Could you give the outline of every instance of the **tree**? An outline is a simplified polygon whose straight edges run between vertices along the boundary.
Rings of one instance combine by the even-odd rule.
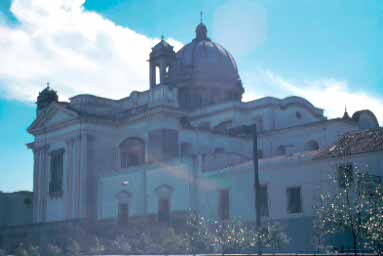
[[[0,249],[0,256],[6,256],[7,255],[5,251],[6,250]],[[1,194],[1,190],[0,192]]]
[[[250,229],[239,220],[234,220],[229,222],[225,223],[224,222],[219,224],[216,230],[216,234],[215,241],[216,249],[224,253],[238,253],[248,249],[255,246],[256,240],[256,235],[254,231]]]
[[[369,217],[368,189],[370,181],[367,176],[360,173],[353,174],[349,164],[339,164],[337,172],[337,176],[330,177],[334,184],[335,191],[323,193],[320,196],[319,204],[315,207],[315,221],[314,228],[319,241],[323,242],[331,237],[347,233],[351,234],[354,253],[356,256],[358,247],[360,246],[365,236],[365,224]]]
[[[369,210],[369,217],[364,225],[366,232],[367,242],[367,246],[374,248],[376,253],[383,256],[383,186],[380,182],[372,192],[368,194],[369,196],[368,201],[370,205]]]
[[[81,250],[80,246],[75,240],[71,239],[68,241],[67,242],[65,248],[65,255],[72,256],[80,256],[81,254]]]
[[[138,237],[132,244],[134,254],[160,254],[164,251],[161,245],[152,239],[151,238],[148,234],[144,233],[138,236]]]
[[[213,246],[214,240],[211,234],[209,233],[208,224],[206,220],[200,213],[189,210],[187,217],[188,230],[186,234],[186,239],[189,247],[188,251],[193,254],[209,253],[213,250]]]
[[[105,247],[104,245],[97,236],[94,236],[91,238],[89,251],[93,254],[97,255],[103,253],[105,251]]]
[[[39,246],[35,246],[31,244],[28,248],[28,255],[31,256],[40,256],[40,250]]]
[[[64,256],[63,251],[59,246],[50,244],[47,247],[47,251],[46,255],[49,256]]]
[[[256,239],[260,239],[261,241],[260,245],[261,244],[263,248],[269,248],[275,251],[279,251],[284,248],[288,246],[289,242],[289,240],[287,234],[283,231],[282,226],[278,223],[272,223],[271,221],[267,221],[261,225],[259,232],[256,235]]]
[[[163,253],[168,254],[185,254],[188,246],[187,245],[187,240],[183,237],[180,236],[176,234],[174,229],[173,228],[169,228],[166,232],[166,233],[163,237],[160,242],[161,246],[163,249]]]
[[[130,244],[127,238],[123,235],[118,235],[115,240],[112,241],[111,246],[111,250],[114,252],[112,253],[130,254],[132,253],[132,249]]]
[[[28,256],[28,252],[23,243],[22,243],[16,248],[15,252],[15,256]]]

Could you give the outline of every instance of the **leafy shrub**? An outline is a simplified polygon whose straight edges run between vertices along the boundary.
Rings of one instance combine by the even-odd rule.
[[[215,245],[216,249],[224,253],[237,253],[242,252],[247,249],[255,245],[255,241],[256,233],[246,227],[241,221],[237,220],[232,221],[227,223],[221,223],[216,230],[216,234]]]
[[[47,256],[64,256],[63,250],[60,247],[56,245],[49,244],[47,247]]]
[[[163,253],[168,254],[185,254],[188,248],[186,239],[176,234],[174,228],[169,228],[163,238],[161,239],[160,244],[163,249]]]
[[[71,239],[66,243],[65,250],[65,255],[70,256],[79,256],[81,255],[81,251],[80,246],[75,240]]]
[[[15,252],[15,256],[28,256],[28,252],[25,247],[24,244],[21,243],[16,249]]]
[[[0,256],[6,256],[7,255],[5,251],[5,250],[0,249]]]
[[[118,235],[115,240],[114,239],[111,243],[111,248],[112,252],[117,253],[126,254],[130,254],[132,253],[132,249],[130,244],[127,238],[123,235]]]
[[[133,241],[133,250],[134,254],[161,254],[163,251],[163,247],[158,243],[152,240],[150,236],[146,233],[142,233],[142,234],[138,236],[138,238]]]
[[[212,235],[209,232],[208,228],[208,224],[206,220],[202,215],[197,212],[189,211],[187,217],[188,230],[186,234],[186,238],[188,247],[188,252],[195,254],[199,254],[208,253],[212,252],[214,240]]]
[[[97,236],[93,236],[90,242],[90,246],[89,250],[91,254],[95,254],[96,255],[101,254],[105,251],[105,247],[104,245]]]
[[[40,248],[38,246],[30,245],[28,248],[28,252],[29,256],[40,256]]]

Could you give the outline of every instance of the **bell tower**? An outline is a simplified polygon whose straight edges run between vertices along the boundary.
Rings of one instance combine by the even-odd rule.
[[[150,81],[150,88],[152,88],[158,84],[165,84],[169,81],[170,73],[173,68],[174,63],[176,58],[176,55],[174,51],[172,46],[165,41],[162,35],[161,41],[156,45],[152,48],[152,52],[150,53],[150,57],[149,61],[150,65],[149,69]],[[157,70],[159,71],[157,75]],[[159,75],[159,77],[156,76]]]

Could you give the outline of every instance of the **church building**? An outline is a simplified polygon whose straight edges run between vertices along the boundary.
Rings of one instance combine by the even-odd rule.
[[[291,239],[290,249],[309,250],[312,246],[311,240],[313,207],[320,192],[329,188],[329,175],[340,163],[350,165],[353,170],[362,170],[374,175],[383,176],[383,132],[373,112],[361,109],[350,116],[346,110],[342,117],[330,119],[323,115],[324,110],[314,106],[304,98],[292,96],[282,99],[267,97],[247,102],[242,101],[244,90],[234,57],[223,47],[209,38],[206,26],[201,22],[197,27],[194,39],[177,52],[163,39],[153,47],[149,57],[149,74],[148,91],[132,91],[128,97],[116,100],[85,94],[73,96],[68,102],[59,101],[57,92],[47,86],[37,97],[37,116],[27,131],[34,136],[34,141],[27,145],[34,154],[33,207],[33,223],[43,223],[84,219],[94,221],[128,221],[135,218],[144,217],[160,222],[170,223],[189,209],[197,210],[211,220],[227,220],[233,218],[240,218],[247,221],[255,221],[255,195],[254,186],[253,147],[251,137],[230,132],[241,126],[253,124],[257,125],[261,213],[262,220],[278,221],[284,223]],[[339,148],[346,140],[348,149]]]

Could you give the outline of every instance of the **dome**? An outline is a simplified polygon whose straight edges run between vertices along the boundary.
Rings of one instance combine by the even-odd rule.
[[[196,29],[196,38],[190,43],[186,45],[176,53],[176,61],[173,76],[174,80],[179,81],[191,80],[212,86],[229,87],[241,88],[243,90],[236,63],[232,55],[220,45],[210,40],[207,36],[207,27],[201,22]]]

